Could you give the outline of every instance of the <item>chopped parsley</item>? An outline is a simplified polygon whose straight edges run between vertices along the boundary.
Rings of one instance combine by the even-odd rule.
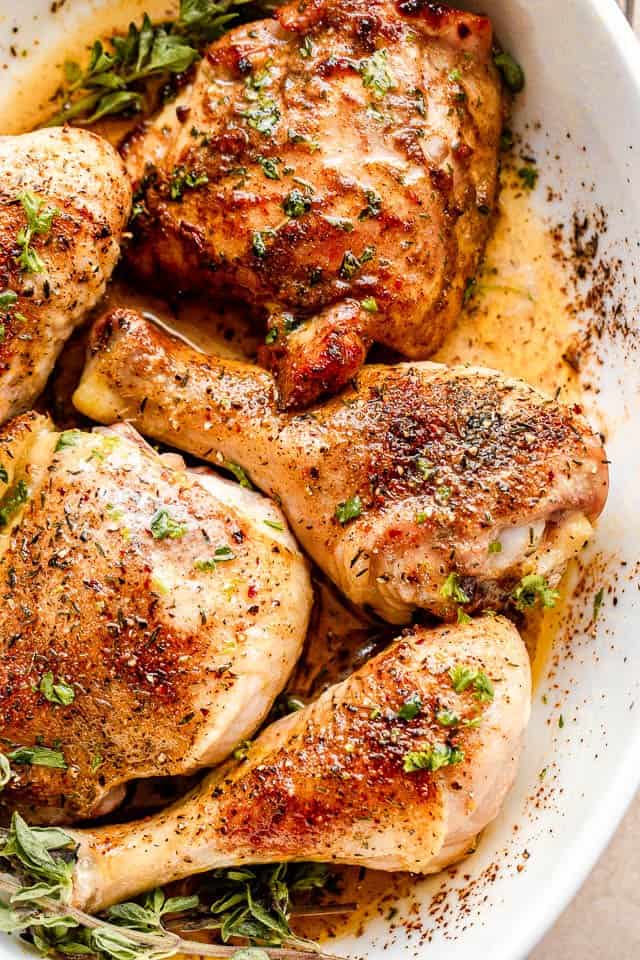
[[[381,197],[373,189],[367,189],[365,192],[365,197],[368,204],[359,212],[359,220],[364,220],[370,218],[374,218],[378,217],[381,211],[382,203]]]
[[[218,563],[234,560],[236,556],[229,546],[221,546],[215,549],[213,557],[195,560],[194,568],[202,572],[213,572],[216,568]]]
[[[378,306],[376,298],[372,296],[370,296],[363,299],[361,303],[362,308],[368,312],[373,313],[378,311]]]
[[[281,162],[280,158],[276,157],[272,157],[256,156],[256,162],[260,165],[265,176],[269,179],[276,180],[280,180],[280,175],[278,170],[278,166]]]
[[[387,57],[387,50],[383,48],[376,51],[371,57],[366,59],[361,62],[359,69],[362,80],[363,86],[371,90],[375,98],[379,99],[385,96],[387,92],[395,87],[395,81],[388,68]]]
[[[335,515],[340,524],[344,525],[360,516],[362,512],[362,502],[360,496],[356,494],[345,501],[340,503],[336,508]]]
[[[432,462],[424,458],[418,458],[416,461],[416,467],[424,480],[429,480],[437,473],[437,469]]]
[[[54,680],[54,675],[50,670],[42,676],[37,690],[52,704],[66,706],[71,704],[75,699],[75,691],[73,687],[62,679]]]
[[[517,609],[521,611],[534,607],[539,604],[543,608],[553,608],[560,595],[556,590],[550,588],[545,578],[538,574],[531,574],[523,577],[518,585],[511,594],[513,600]]]
[[[1,293],[0,294],[0,310],[7,310],[14,305],[18,299],[18,295],[12,290],[8,289]]]
[[[417,751],[411,751],[405,754],[403,764],[404,772],[411,773],[423,770],[434,772],[443,767],[461,763],[464,759],[464,753],[461,749],[445,744],[436,744]]]
[[[54,452],[58,452],[62,450],[76,446],[82,437],[82,431],[76,429],[72,429],[62,432],[59,436]]]
[[[473,687],[475,699],[481,702],[489,702],[493,700],[494,696],[494,690],[492,682],[482,670],[478,670],[467,665],[457,664],[449,670],[449,677],[456,693],[462,693],[470,687]]]
[[[303,40],[299,48],[299,54],[303,59],[307,59],[311,57],[313,53],[313,44],[310,36],[306,35]]]
[[[449,599],[456,603],[461,604],[470,602],[470,598],[461,586],[459,582],[459,578],[457,572],[451,572],[447,577],[440,590],[440,595],[445,599]]]
[[[8,760],[15,764],[41,766],[58,769],[67,769],[67,765],[63,753],[59,750],[43,746],[37,746],[29,747],[24,746],[18,747],[8,754]]]
[[[172,172],[169,184],[169,191],[171,200],[176,201],[182,200],[184,194],[187,189],[196,189],[209,183],[209,177],[204,173],[198,173],[192,170],[187,170],[183,165],[174,167]]]
[[[348,280],[354,277],[364,264],[372,259],[375,254],[375,248],[371,246],[366,246],[359,258],[350,249],[345,252],[339,271],[339,275],[343,280]]]
[[[265,238],[266,232],[257,231],[253,231],[252,236],[252,249],[254,254],[260,259],[264,258],[267,252],[267,248]]]
[[[539,175],[537,168],[530,164],[526,164],[517,171],[518,176],[521,180],[525,188],[531,190],[535,188]]]
[[[264,519],[264,524],[273,529],[280,532],[284,531],[284,525],[280,521],[276,521],[268,519]]]
[[[43,201],[29,191],[23,191],[18,197],[26,217],[26,226],[20,229],[17,238],[17,243],[21,250],[16,262],[24,272],[33,273],[42,273],[44,269],[44,264],[38,253],[31,246],[31,242],[34,236],[49,234],[54,218],[59,212],[56,207],[48,206],[43,208]]]
[[[242,467],[234,462],[226,460],[222,464],[223,468],[231,473],[239,484],[242,487],[246,489],[254,489],[252,484],[247,474]]]
[[[460,725],[460,718],[456,713],[448,709],[441,709],[436,714],[436,720],[439,725],[446,727],[455,727]]]
[[[409,721],[415,718],[420,712],[422,708],[422,702],[420,698],[417,694],[414,694],[406,700],[397,712],[397,716],[401,719]]]
[[[178,521],[172,518],[168,510],[164,508],[160,508],[153,516],[149,528],[154,538],[158,540],[182,538],[187,532],[187,524],[182,521]]]
[[[493,59],[494,63],[500,72],[507,88],[513,93],[516,94],[522,91],[525,84],[525,77],[523,69],[520,65],[510,54],[505,51],[494,53]]]
[[[10,489],[6,491],[4,495],[0,500],[0,529],[6,527],[23,506],[29,500],[29,493],[27,485],[25,481],[21,479]]]
[[[281,117],[279,109],[275,101],[269,98],[261,96],[259,100],[246,110],[240,112],[240,116],[247,120],[248,125],[264,136],[270,136],[274,131]]]
[[[488,550],[488,554],[498,554],[502,552],[502,544],[498,539],[489,543]]]
[[[457,612],[457,620],[458,624],[465,624],[470,623],[472,618],[469,615],[462,607],[458,607]]]
[[[311,200],[307,197],[299,190],[295,188],[284,198],[282,205],[284,211],[287,216],[294,219],[302,216],[310,210],[311,206]]]

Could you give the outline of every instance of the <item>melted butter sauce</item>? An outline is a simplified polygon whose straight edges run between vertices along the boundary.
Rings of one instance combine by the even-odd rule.
[[[501,196],[483,266],[461,320],[434,359],[447,363],[467,363],[498,368],[566,401],[580,400],[579,378],[563,359],[573,333],[561,272],[554,260],[551,238],[509,163],[503,168]],[[290,690],[304,697],[340,679],[393,635],[350,611],[331,587],[316,585],[319,603],[303,657],[290,683]],[[90,28],[81,20],[80,28],[38,63],[34,54],[34,83],[22,82],[8,104],[0,94],[0,132],[21,133],[43,122],[52,110],[50,98],[57,86],[65,57],[84,60],[88,37],[102,36],[134,19],[138,21],[145,10],[157,19],[173,15],[177,4],[164,0],[119,0],[92,14]],[[175,309],[137,290],[121,278],[115,278],[100,309],[128,306],[152,315],[199,349],[232,357],[254,357],[259,341],[242,309],[191,301],[178,303]],[[394,902],[410,893],[414,880],[409,874],[391,874],[348,867],[338,870],[339,893],[330,899],[335,903],[357,903],[357,909],[346,915],[293,920],[297,933],[318,940],[360,932],[370,917],[384,915],[393,924]],[[562,599],[554,609],[537,612],[529,617],[522,632],[531,657],[534,689],[544,675],[570,596],[571,570],[560,585]],[[112,120],[94,128],[116,144],[131,126],[131,121]],[[43,75],[52,78],[49,88],[42,80]]]

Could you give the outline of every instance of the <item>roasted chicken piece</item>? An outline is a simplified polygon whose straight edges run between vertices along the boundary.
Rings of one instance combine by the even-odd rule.
[[[30,407],[42,391],[62,346],[73,330],[100,299],[120,254],[120,240],[130,212],[131,190],[121,159],[108,143],[90,132],[68,128],[44,130],[18,136],[0,136],[0,423]]]
[[[27,413],[9,424],[0,437],[0,578],[3,588],[0,610],[0,737],[15,773],[0,797],[5,812],[18,807],[31,821],[67,822],[108,812],[124,798],[124,784],[135,778],[183,774],[220,762],[261,724],[297,661],[305,636],[312,598],[308,569],[277,508],[263,497],[208,472],[186,471],[179,456],[162,459],[129,426],[95,432],[56,432],[48,419]]]
[[[143,126],[126,146],[126,163],[137,193],[134,243],[128,247],[129,260],[143,277],[169,290],[194,289],[243,301],[269,322],[263,360],[278,372],[281,400],[286,407],[305,406],[320,394],[341,388],[360,366],[373,340],[413,358],[424,359],[438,347],[460,311],[465,283],[474,272],[487,236],[489,218],[495,201],[498,145],[503,115],[501,83],[492,61],[492,29],[488,18],[419,0],[315,0],[301,7],[297,2],[279,8],[274,19],[250,23],[231,31],[208,50],[191,85],[152,122]]]
[[[82,413],[105,423],[128,418],[144,433],[221,466],[230,461],[243,467],[257,486],[280,501],[299,542],[352,602],[367,605],[391,622],[405,622],[417,606],[448,618],[461,606],[468,610],[504,605],[522,578],[529,575],[527,601],[534,587],[554,586],[566,564],[588,538],[607,497],[607,464],[601,441],[577,411],[544,398],[526,384],[491,370],[424,363],[364,367],[343,394],[301,415],[279,413],[273,377],[257,367],[196,352],[133,312],[117,311],[99,320],[92,334],[89,360],[73,402]],[[526,595],[514,594],[521,605]]]
[[[133,823],[71,833],[79,845],[73,897],[76,904],[94,911],[168,881],[223,866],[280,861],[326,861],[432,874],[471,851],[477,834],[495,817],[514,779],[530,709],[530,668],[525,646],[509,620],[485,617],[468,624],[407,633],[346,680],[328,689],[312,704],[268,726],[250,746],[245,760],[233,761],[210,774],[195,790],[160,814]]]

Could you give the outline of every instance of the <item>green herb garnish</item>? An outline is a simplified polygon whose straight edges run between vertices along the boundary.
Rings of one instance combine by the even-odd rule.
[[[18,295],[12,290],[8,289],[0,293],[0,310],[7,310],[15,304],[18,299]]]
[[[525,83],[525,75],[523,70],[519,63],[508,53],[504,51],[494,53],[493,59],[494,63],[500,72],[507,87],[512,93],[517,94],[523,90]]]
[[[223,468],[232,474],[241,487],[248,489],[254,489],[254,488],[247,474],[241,466],[231,461],[225,460],[222,464]]]
[[[274,180],[280,180],[280,175],[278,169],[278,164],[282,162],[279,157],[271,158],[273,157],[256,156],[256,162],[260,164],[264,174],[268,178]]]
[[[310,36],[306,35],[303,40],[299,48],[299,54],[303,59],[307,59],[311,57],[313,53],[313,44]]]
[[[513,591],[511,595],[517,609],[523,611],[539,605],[544,608],[553,608],[560,595],[558,591],[550,588],[545,578],[538,574],[531,574],[523,577],[518,585]]]
[[[76,429],[73,429],[62,432],[59,436],[54,452],[58,452],[64,449],[74,447],[76,446],[82,437],[82,431]]]
[[[311,200],[307,197],[299,190],[294,188],[284,199],[282,205],[284,211],[287,216],[291,218],[299,218],[311,209]]]
[[[366,246],[359,258],[352,251],[348,250],[345,253],[339,271],[340,278],[347,280],[352,278],[361,268],[364,264],[372,259],[375,253],[375,249],[371,246]]]
[[[358,518],[362,513],[362,502],[360,496],[356,494],[345,501],[338,504],[335,511],[335,515],[340,524],[344,525],[354,519]]]
[[[67,769],[67,765],[63,753],[59,750],[37,745],[32,747],[21,746],[16,748],[8,754],[8,759],[13,763],[21,765],[26,765],[41,766],[59,769]]]
[[[161,507],[154,515],[151,520],[149,528],[154,538],[158,540],[169,539],[178,539],[184,536],[187,532],[187,524],[182,521],[178,521],[171,517],[167,509]]]
[[[532,190],[535,188],[539,175],[539,173],[535,166],[528,164],[518,169],[517,173],[523,184],[526,189]]]
[[[407,774],[423,770],[434,772],[443,767],[461,763],[464,759],[464,753],[461,749],[445,744],[436,744],[417,751],[411,751],[405,754],[403,764],[403,769]]]
[[[55,207],[49,206],[43,208],[43,201],[29,191],[23,191],[18,197],[26,217],[26,226],[20,229],[17,238],[17,243],[21,248],[21,252],[15,261],[24,272],[35,273],[42,273],[44,269],[44,264],[38,253],[31,246],[31,242],[34,236],[39,235],[45,236],[50,232],[54,218],[59,212]]]
[[[21,478],[13,487],[6,491],[4,495],[0,500],[0,529],[6,527],[16,515],[20,509],[29,499],[29,493],[26,481]]]
[[[75,698],[75,691],[73,687],[65,681],[61,679],[55,681],[53,672],[49,671],[41,677],[38,688],[45,698],[53,704],[66,706],[71,704]]]
[[[173,23],[153,24],[146,14],[140,27],[132,23],[126,36],[115,36],[105,43],[99,40],[94,41],[87,66],[83,67],[69,60],[65,65],[65,83],[62,93],[62,108],[48,123],[54,125],[76,120],[86,125],[110,115],[139,112],[145,105],[150,110],[156,106],[164,85],[162,81],[183,73],[199,58],[200,53],[208,43],[222,35],[237,15],[231,11],[242,0],[181,0],[178,18]],[[158,94],[150,100],[148,82],[155,80]]]
[[[364,310],[368,312],[373,313],[378,311],[378,306],[376,298],[372,296],[364,298],[361,302],[361,304]]]
[[[456,665],[449,670],[449,675],[453,688],[456,693],[462,693],[471,686],[473,688],[475,699],[481,702],[489,702],[493,700],[494,696],[494,690],[492,682],[483,671],[474,668],[467,665]]]
[[[407,699],[397,712],[397,716],[401,719],[409,721],[415,718],[420,712],[422,708],[422,702],[420,698],[417,694],[414,694]]]
[[[264,519],[264,524],[273,529],[280,532],[283,532],[285,528],[282,522],[268,519]]]
[[[459,578],[457,572],[451,572],[447,577],[440,590],[440,594],[443,598],[451,600],[456,603],[461,604],[470,602],[470,598],[461,586],[459,582]]]
[[[364,60],[360,63],[359,71],[362,78],[362,82],[365,87],[372,90],[374,97],[378,99],[384,97],[387,92],[395,87],[395,81],[388,68],[387,59],[387,50],[383,48],[376,51],[371,57]]]
[[[365,192],[365,197],[368,204],[359,212],[359,220],[364,220],[370,218],[375,218],[379,216],[382,206],[382,199],[373,189],[367,189]]]
[[[170,198],[174,201],[178,201],[182,199],[186,190],[191,190],[196,189],[209,183],[209,177],[204,173],[199,174],[192,170],[188,170],[183,166],[176,166],[173,170],[171,174],[169,185]]]

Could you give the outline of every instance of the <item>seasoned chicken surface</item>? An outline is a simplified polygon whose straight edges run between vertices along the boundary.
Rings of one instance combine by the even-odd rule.
[[[300,406],[347,383],[375,340],[411,358],[426,358],[439,346],[460,310],[465,282],[474,272],[485,241],[496,192],[497,157],[503,110],[500,80],[492,61],[492,28],[488,19],[423,0],[317,0],[280,7],[274,18],[240,26],[210,47],[191,85],[127,144],[126,163],[137,192],[134,242],[128,256],[140,275],[169,290],[195,289],[243,301],[269,322],[264,361],[278,372],[281,400],[288,406]]]
[[[211,773],[192,793],[163,812],[139,822],[71,833],[79,844],[73,900],[93,911],[170,880],[218,867],[251,863],[305,860],[338,862],[382,869],[432,873],[472,850],[476,836],[496,815],[515,775],[530,708],[530,669],[526,650],[515,628],[505,619],[484,617],[465,625],[409,632],[343,682],[326,690],[315,703],[267,727],[250,747],[246,758]]]
[[[353,602],[371,607],[390,622],[405,622],[417,606],[444,617],[454,617],[459,606],[469,611],[485,606],[496,609],[515,597],[520,579],[533,574],[539,587],[556,583],[567,561],[582,547],[606,501],[608,477],[604,447],[578,411],[546,399],[523,382],[487,369],[424,363],[364,367],[343,394],[300,415],[278,413],[275,384],[269,374],[246,364],[197,353],[133,312],[117,311],[105,317],[94,328],[89,361],[73,401],[81,412],[104,423],[129,418],[142,432],[221,466],[231,461],[243,467],[258,487],[279,499],[299,542]]]
[[[42,390],[65,341],[103,294],[106,285],[119,257],[121,235],[130,214],[131,190],[121,159],[108,143],[90,132],[66,128],[43,130],[18,136],[0,136],[0,424],[31,406]]]
[[[220,762],[260,725],[290,674],[304,641],[311,605],[309,573],[279,510],[262,496],[207,472],[186,471],[180,456],[159,457],[129,426],[89,433],[77,431],[56,432],[48,420],[32,413],[12,421],[0,436],[0,579],[3,589],[0,611],[0,738],[15,774],[0,796],[5,811],[18,808],[32,821],[67,822],[109,811],[123,799],[125,783],[135,778],[183,774]]]

